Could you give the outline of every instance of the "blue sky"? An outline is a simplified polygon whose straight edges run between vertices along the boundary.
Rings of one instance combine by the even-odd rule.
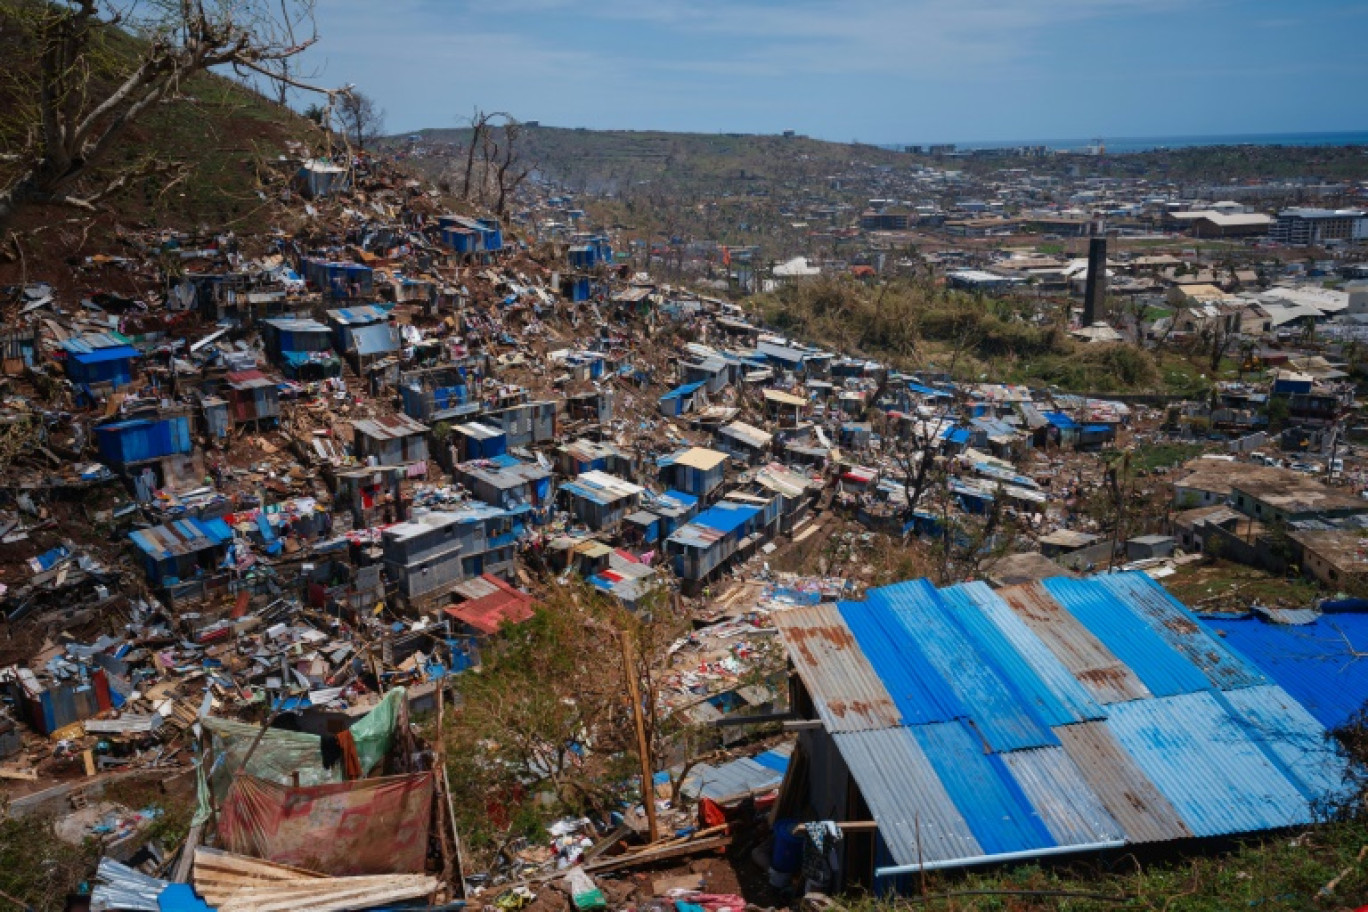
[[[825,139],[883,143],[1368,130],[1362,92],[1368,84],[1368,4],[1360,0],[834,0],[485,0],[319,0],[320,43],[308,53],[324,84],[354,83],[386,108],[389,131],[451,126],[477,106],[554,126],[774,133],[787,129]]]

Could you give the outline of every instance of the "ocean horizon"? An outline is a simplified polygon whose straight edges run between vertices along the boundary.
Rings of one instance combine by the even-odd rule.
[[[1098,137],[1086,139],[1059,139],[984,141],[969,141],[952,143],[957,150],[977,150],[1041,146],[1058,151],[1086,151],[1096,140],[1100,140],[1107,153],[1117,154],[1211,146],[1236,146],[1245,145],[1268,146],[1368,146],[1368,130],[1363,131],[1256,133],[1217,135],[1175,135],[1140,137]],[[914,142],[889,146],[898,150],[910,145],[932,146],[944,143]]]

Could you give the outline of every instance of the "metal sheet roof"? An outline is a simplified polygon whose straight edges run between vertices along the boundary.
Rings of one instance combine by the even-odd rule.
[[[984,582],[974,582],[941,589],[941,595],[951,614],[973,641],[979,654],[991,660],[1021,696],[1051,725],[1057,725],[1104,718],[1103,709],[1059,660],[1016,614]]]
[[[1095,579],[1057,578],[1043,580],[1043,585],[1053,598],[1076,618],[1118,658],[1132,670],[1155,696],[1168,696],[1205,690],[1211,685],[1206,676],[1161,638],[1154,629],[1132,611],[1117,609],[1117,599]]]
[[[857,645],[854,636],[834,605],[827,604],[808,607],[798,607],[773,614],[773,620],[789,648],[790,657],[814,702],[827,731],[841,732],[894,727],[901,722],[898,711],[879,677]]]
[[[1047,726],[1032,710],[1029,703],[1014,693],[998,674],[992,663],[977,653],[971,641],[949,617],[935,588],[925,579],[872,590],[867,596],[869,605],[886,610],[918,645],[920,654],[934,670],[931,680],[954,693],[977,729],[993,750],[1000,751],[1057,744],[1057,740]]]
[[[1117,659],[1092,633],[1051,599],[1045,589],[1038,584],[1033,583],[1002,590],[999,594],[1017,615],[1042,641],[1100,704],[1150,697],[1151,693],[1134,673]]]
[[[907,728],[838,732],[833,735],[834,741],[877,822],[880,835],[897,864],[945,862],[984,854],[982,847],[942,783],[926,755]]]
[[[1146,574],[1119,573],[1099,576],[1095,580],[1116,598],[1124,599],[1135,615],[1145,620],[1164,641],[1185,659],[1200,670],[1214,686],[1225,689],[1255,686],[1268,683],[1268,679],[1245,659],[1237,655],[1197,623],[1197,617]]]
[[[979,843],[989,855],[1052,847],[1057,844],[1021,789],[1007,772],[1000,755],[987,752],[980,737],[965,723],[958,721],[917,726],[910,729],[945,789],[964,816]]]
[[[865,601],[805,607],[774,613],[775,623],[823,725],[879,825],[880,837],[898,865],[954,866],[1048,848],[1084,851],[1117,845],[1278,829],[1310,821],[1314,802],[1330,797],[1346,776],[1344,760],[1326,747],[1324,726],[1289,694],[1274,685],[1234,686],[1258,676],[1243,658],[1191,623],[1184,607],[1153,595],[1152,583],[1133,573],[1131,579],[1092,580],[1092,586],[1028,585],[993,593],[980,583],[937,590],[923,580],[870,590]],[[1124,634],[1145,648],[1117,647],[1137,663],[1161,649],[1154,680],[1195,689],[1156,697],[1089,629],[1102,625],[1117,640]],[[1065,720],[1038,736],[1043,718]],[[812,782],[825,782],[826,772],[814,770]],[[1050,593],[1070,603],[1067,611]]]
[[[722,501],[696,517],[690,525],[701,526],[726,535],[733,532],[761,512],[760,508],[727,501]]]
[[[1104,722],[1088,722],[1057,727],[1056,734],[1068,755],[1073,759],[1084,781],[1121,827],[1127,840],[1134,843],[1160,842],[1189,837],[1192,833],[1169,801],[1137,766],[1134,760],[1120,745]]]
[[[1246,727],[1252,737],[1279,762],[1283,771],[1310,802],[1337,795],[1346,788],[1349,771],[1344,757],[1326,737],[1324,727],[1285,691],[1275,686],[1257,686],[1227,691],[1223,695],[1228,711]]]
[[[355,420],[351,422],[356,432],[377,439],[396,439],[421,434],[426,434],[429,430],[427,426],[402,413],[395,413],[391,415],[368,419]]]
[[[1121,827],[1106,809],[1101,800],[1088,786],[1081,772],[1064,748],[1056,746],[1009,752],[1002,755],[1002,760],[1026,798],[1058,845],[1083,845],[1123,840],[1126,836]]]
[[[1301,825],[1311,821],[1310,803],[1210,693],[1192,693],[1110,705],[1107,724],[1121,745],[1175,807],[1191,831],[1197,836],[1216,836]]]

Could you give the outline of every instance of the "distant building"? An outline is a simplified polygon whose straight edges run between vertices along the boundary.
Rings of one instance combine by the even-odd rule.
[[[1312,208],[1293,208],[1281,211],[1269,232],[1270,239],[1277,242],[1297,246],[1317,245],[1334,240],[1368,240],[1368,212],[1361,210],[1335,210]]]

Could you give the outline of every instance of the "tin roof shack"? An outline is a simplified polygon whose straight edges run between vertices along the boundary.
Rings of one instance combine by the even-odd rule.
[[[524,530],[517,518],[502,510],[482,504],[468,504],[460,510],[424,513],[410,521],[390,526],[382,531],[383,558],[387,574],[396,583],[400,597],[411,607],[425,606],[447,594],[461,581],[487,573],[507,577],[512,574],[517,540]]]
[[[501,251],[503,247],[503,237],[500,223],[492,218],[472,219],[456,215],[445,215],[438,218],[441,244],[460,254],[479,255]]]
[[[672,490],[659,495],[647,490],[643,490],[642,497],[643,509],[630,513],[623,518],[622,533],[625,540],[646,547],[653,547],[686,523],[695,514],[698,504],[698,498],[681,492]]]
[[[355,455],[359,461],[388,466],[400,465],[417,466],[425,463],[428,458],[427,436],[429,427],[401,414],[353,421]],[[425,464],[420,471],[416,468],[413,474],[425,474]]]
[[[481,406],[470,401],[469,367],[450,365],[401,373],[399,391],[402,399],[404,413],[415,420],[427,422],[447,421],[479,412]]]
[[[1361,529],[1337,529],[1333,530],[1301,530],[1290,532],[1289,537],[1301,554],[1299,563],[1304,573],[1333,590],[1348,591],[1368,578],[1368,540]]]
[[[398,329],[389,322],[390,309],[372,304],[327,311],[328,323],[331,328],[335,349],[341,352],[350,360],[358,374],[363,375],[380,360],[394,356],[401,350],[401,342]]]
[[[1068,555],[1090,547],[1103,540],[1100,535],[1065,529],[1059,529],[1039,537],[1037,541],[1044,556],[1052,559]]]
[[[707,405],[708,402],[706,384],[700,381],[681,385],[669,391],[660,397],[659,406],[661,414],[667,417],[677,417],[690,413]]]
[[[539,400],[512,405],[484,412],[480,417],[480,422],[501,427],[506,435],[509,447],[523,447],[555,441],[558,432],[557,423],[557,410],[555,401]]]
[[[600,390],[579,393],[565,397],[567,420],[574,422],[583,421],[606,426],[613,420],[615,396],[612,387],[606,387]]]
[[[402,483],[407,473],[406,466],[379,466],[335,470],[330,474],[334,489],[334,503],[338,511],[347,510],[351,516],[353,529],[365,529],[406,519],[402,497]]]
[[[222,519],[190,518],[131,532],[128,537],[142,553],[145,574],[164,602],[172,608],[176,602],[202,598],[213,592],[228,589],[229,571],[234,565],[233,550],[234,532]]]
[[[681,365],[686,383],[701,383],[710,395],[719,392],[730,384],[732,371],[728,361],[720,355],[715,354],[693,362],[683,362]]]
[[[374,273],[371,268],[354,262],[332,261],[314,258],[303,258],[300,263],[300,272],[310,285],[329,299],[360,301],[374,296]]]
[[[727,454],[696,446],[677,451],[658,460],[661,482],[667,486],[693,495],[706,503],[713,499],[724,481]]]
[[[1170,557],[1174,552],[1176,545],[1176,540],[1173,536],[1161,535],[1145,535],[1129,539],[1126,543],[1126,555],[1128,561],[1136,561],[1149,559]]]
[[[777,463],[771,463],[755,471],[752,483],[755,489],[762,489],[779,497],[779,531],[786,534],[792,533],[795,527],[800,524],[807,515],[820,494],[822,485],[809,477]]]
[[[267,377],[259,370],[232,371],[225,375],[225,391],[232,420],[236,424],[250,424],[259,427],[263,424],[277,424],[281,413],[278,382]]]
[[[467,461],[496,459],[506,454],[508,445],[506,433],[501,428],[478,422],[468,422],[463,424],[452,425],[449,444],[454,446],[459,460],[463,462]]]
[[[698,515],[693,521],[669,536],[665,543],[665,551],[677,576],[682,580],[683,587],[689,594],[696,594],[702,586],[751,553],[752,546],[759,542],[767,525],[765,511],[761,506],[725,500]]]
[[[128,338],[113,332],[86,333],[67,339],[60,343],[65,353],[65,368],[68,378],[77,385],[92,399],[105,397],[114,391],[131,385],[133,381],[133,361],[142,356]]]
[[[718,428],[715,436],[717,449],[749,465],[753,465],[765,460],[769,453],[772,445],[773,435],[765,431],[740,421],[736,421]]]
[[[1368,500],[1353,495],[1342,489],[1331,488],[1307,475],[1290,470],[1242,463],[1224,463],[1231,489],[1230,502],[1234,508],[1247,516],[1266,524],[1279,523],[1289,524],[1307,519],[1335,519],[1368,513]]]
[[[630,611],[639,611],[646,607],[645,600],[664,584],[655,569],[621,550],[614,550],[608,556],[608,566],[587,577],[591,584],[612,596]]]
[[[534,463],[524,463],[511,456],[505,454],[495,458],[465,462],[455,466],[453,474],[456,480],[467,488],[482,502],[520,516],[527,515],[532,523],[540,525],[551,520],[553,496],[551,470]]]
[[[342,365],[332,350],[332,334],[328,327],[311,318],[276,318],[260,322],[266,353],[288,378],[305,382],[340,376]]]
[[[874,821],[873,832],[850,833],[836,846],[841,881],[832,889],[913,890],[917,872],[1085,853],[1196,837],[1206,839],[1298,826],[1312,819],[1314,806],[1343,787],[1344,758],[1324,749],[1325,728],[1305,707],[1220,639],[1143,573],[1120,573],[1085,579],[1057,578],[995,591],[979,581],[938,590],[924,579],[868,591],[865,601],[792,608],[772,615],[793,664],[794,711],[813,725],[800,732],[790,776],[775,815],[802,819],[804,807],[817,808],[824,819]],[[1337,672],[1326,665],[1325,684]]]
[[[0,670],[0,691],[10,698],[19,719],[39,734],[48,736],[67,726],[116,707],[116,695],[111,689],[107,673],[101,668],[73,667],[66,679],[57,679],[45,672],[41,677],[29,668],[13,666]],[[12,720],[0,712],[0,742],[10,746],[19,736]],[[122,706],[123,698],[117,697],[117,704]]]
[[[120,472],[140,503],[149,503],[157,490],[195,487],[202,483],[204,475],[201,455],[194,447],[190,433],[190,415],[186,409],[178,413],[155,413],[155,417],[139,417],[97,426],[94,430],[101,459],[114,470]]]
[[[574,480],[563,483],[559,490],[559,497],[565,508],[576,520],[596,532],[615,532],[626,516],[638,507],[644,488],[598,470],[580,473]]]
[[[301,166],[295,177],[294,182],[299,192],[309,199],[318,199],[345,192],[350,186],[350,170],[344,165],[335,164],[326,160],[306,160]]]
[[[506,626],[513,626],[531,619],[534,613],[532,596],[519,590],[498,577],[487,573],[456,586],[453,593],[466,599],[457,605],[445,607],[444,611],[455,623],[455,633],[459,636],[467,636],[482,640],[495,636]]]
[[[776,389],[765,389],[763,393],[765,404],[765,415],[767,419],[778,423],[780,427],[792,428],[797,427],[810,404],[806,398]]]
[[[557,448],[555,454],[556,468],[564,475],[572,477],[594,470],[602,471],[614,475],[631,477],[635,475],[633,460],[615,445],[605,442],[581,439]]]

